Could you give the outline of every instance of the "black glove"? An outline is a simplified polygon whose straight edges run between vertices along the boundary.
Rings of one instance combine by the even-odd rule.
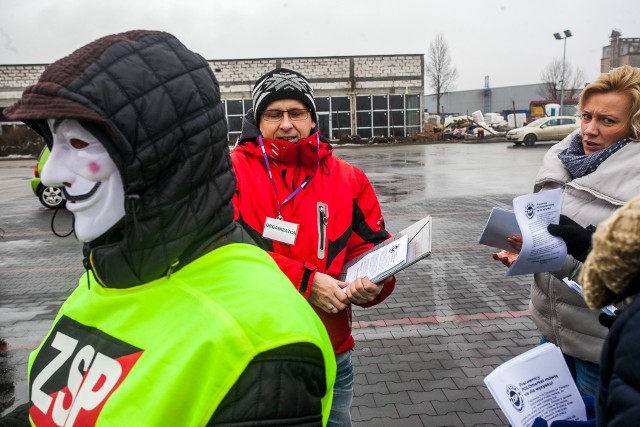
[[[603,326],[608,328],[609,330],[612,327],[614,322],[621,313],[624,310],[616,310],[615,315],[610,315],[605,313],[601,313],[599,316],[599,323]]]
[[[564,240],[567,246],[568,253],[580,262],[584,262],[591,249],[591,237],[596,228],[590,225],[586,228],[584,228],[568,217],[564,215],[560,215],[560,225],[549,224],[547,228],[549,233]]]

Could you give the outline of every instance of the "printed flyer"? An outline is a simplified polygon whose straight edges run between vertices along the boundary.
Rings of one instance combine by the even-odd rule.
[[[559,348],[551,343],[545,343],[530,350],[502,364],[489,374],[484,381],[495,400],[513,427],[530,427],[536,417],[543,417],[549,424],[556,420],[563,420],[582,421],[586,420],[586,408]]]

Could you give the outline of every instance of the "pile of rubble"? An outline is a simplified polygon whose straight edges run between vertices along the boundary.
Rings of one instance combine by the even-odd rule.
[[[483,115],[479,110],[469,115],[445,117],[443,125],[441,125],[441,117],[437,115],[427,115],[425,128],[429,127],[441,133],[441,139],[447,140],[456,139],[482,139],[486,137],[500,137],[505,136],[507,130],[513,127],[503,116],[497,113],[487,113]]]

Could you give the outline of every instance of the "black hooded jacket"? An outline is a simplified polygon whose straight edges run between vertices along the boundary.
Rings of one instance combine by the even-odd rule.
[[[121,174],[125,196],[125,217],[100,237],[84,245],[85,267],[92,270],[101,287],[128,288],[147,283],[177,270],[207,252],[227,243],[252,241],[233,220],[232,198],[235,188],[235,179],[228,151],[224,111],[217,82],[207,61],[189,50],[171,34],[149,31],[134,31],[100,38],[46,68],[38,83],[28,88],[20,101],[3,112],[8,118],[23,121],[42,135],[51,148],[52,138],[46,119],[77,119],[103,143]],[[215,412],[211,422],[217,425],[294,425],[317,425],[321,423],[320,400],[326,391],[323,356],[318,347],[300,343],[278,348],[259,355],[247,368]],[[22,406],[11,417],[0,420],[0,425],[20,425],[27,413]],[[255,405],[264,400],[270,404]]]
[[[101,238],[86,244],[84,249],[95,275],[103,286],[123,288],[149,282],[167,273],[169,266],[178,269],[198,252],[229,230],[233,217],[233,209],[230,202],[236,184],[227,154],[226,127],[217,83],[206,60],[184,48],[178,40],[163,33],[137,31],[99,39],[48,67],[37,84],[28,88],[19,102],[5,110],[7,117],[18,117],[42,134],[50,147],[53,140],[45,119],[74,119],[81,122],[102,141],[121,174],[125,192],[125,218]]]

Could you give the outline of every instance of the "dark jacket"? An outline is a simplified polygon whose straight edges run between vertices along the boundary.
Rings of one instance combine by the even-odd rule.
[[[205,253],[227,243],[252,241],[233,220],[233,206],[231,202],[235,187],[235,180],[228,152],[224,111],[217,82],[206,60],[185,48],[175,37],[161,32],[133,31],[103,38],[83,47],[48,67],[37,84],[26,89],[21,100],[3,112],[8,118],[24,121],[42,135],[51,148],[52,137],[46,123],[49,118],[78,120],[102,141],[121,174],[125,195],[125,217],[101,237],[84,245],[85,264],[102,287],[129,288],[145,284],[180,269]],[[262,353],[248,367],[213,415],[212,423],[228,425],[243,422],[258,423],[320,425],[320,399],[326,391],[322,352],[317,348],[301,343]],[[264,400],[272,403],[268,405],[255,405]]]
[[[362,170],[334,156],[332,146],[315,133],[294,143],[281,140],[263,140],[274,180],[273,185],[267,171],[262,151],[257,141],[259,131],[253,118],[253,113],[249,112],[243,122],[243,132],[231,155],[237,179],[236,195],[233,199],[237,219],[262,248],[268,251],[299,292],[308,299],[316,270],[338,279],[344,264],[389,237],[377,197],[368,179]],[[344,310],[332,315],[312,306],[327,328],[336,354],[353,349],[354,341],[351,332],[351,310]],[[261,237],[266,217],[277,218],[277,206],[308,178],[308,185],[281,207],[282,219],[299,225],[295,244],[290,245]],[[362,306],[369,307],[384,301],[394,289],[395,279],[386,284],[377,298]]]
[[[634,301],[622,311],[613,324],[603,347],[600,368],[601,373],[596,410],[597,426],[626,427],[634,427],[640,425],[640,301],[637,294],[640,290],[640,275],[630,282],[628,289],[632,289],[636,292]]]

